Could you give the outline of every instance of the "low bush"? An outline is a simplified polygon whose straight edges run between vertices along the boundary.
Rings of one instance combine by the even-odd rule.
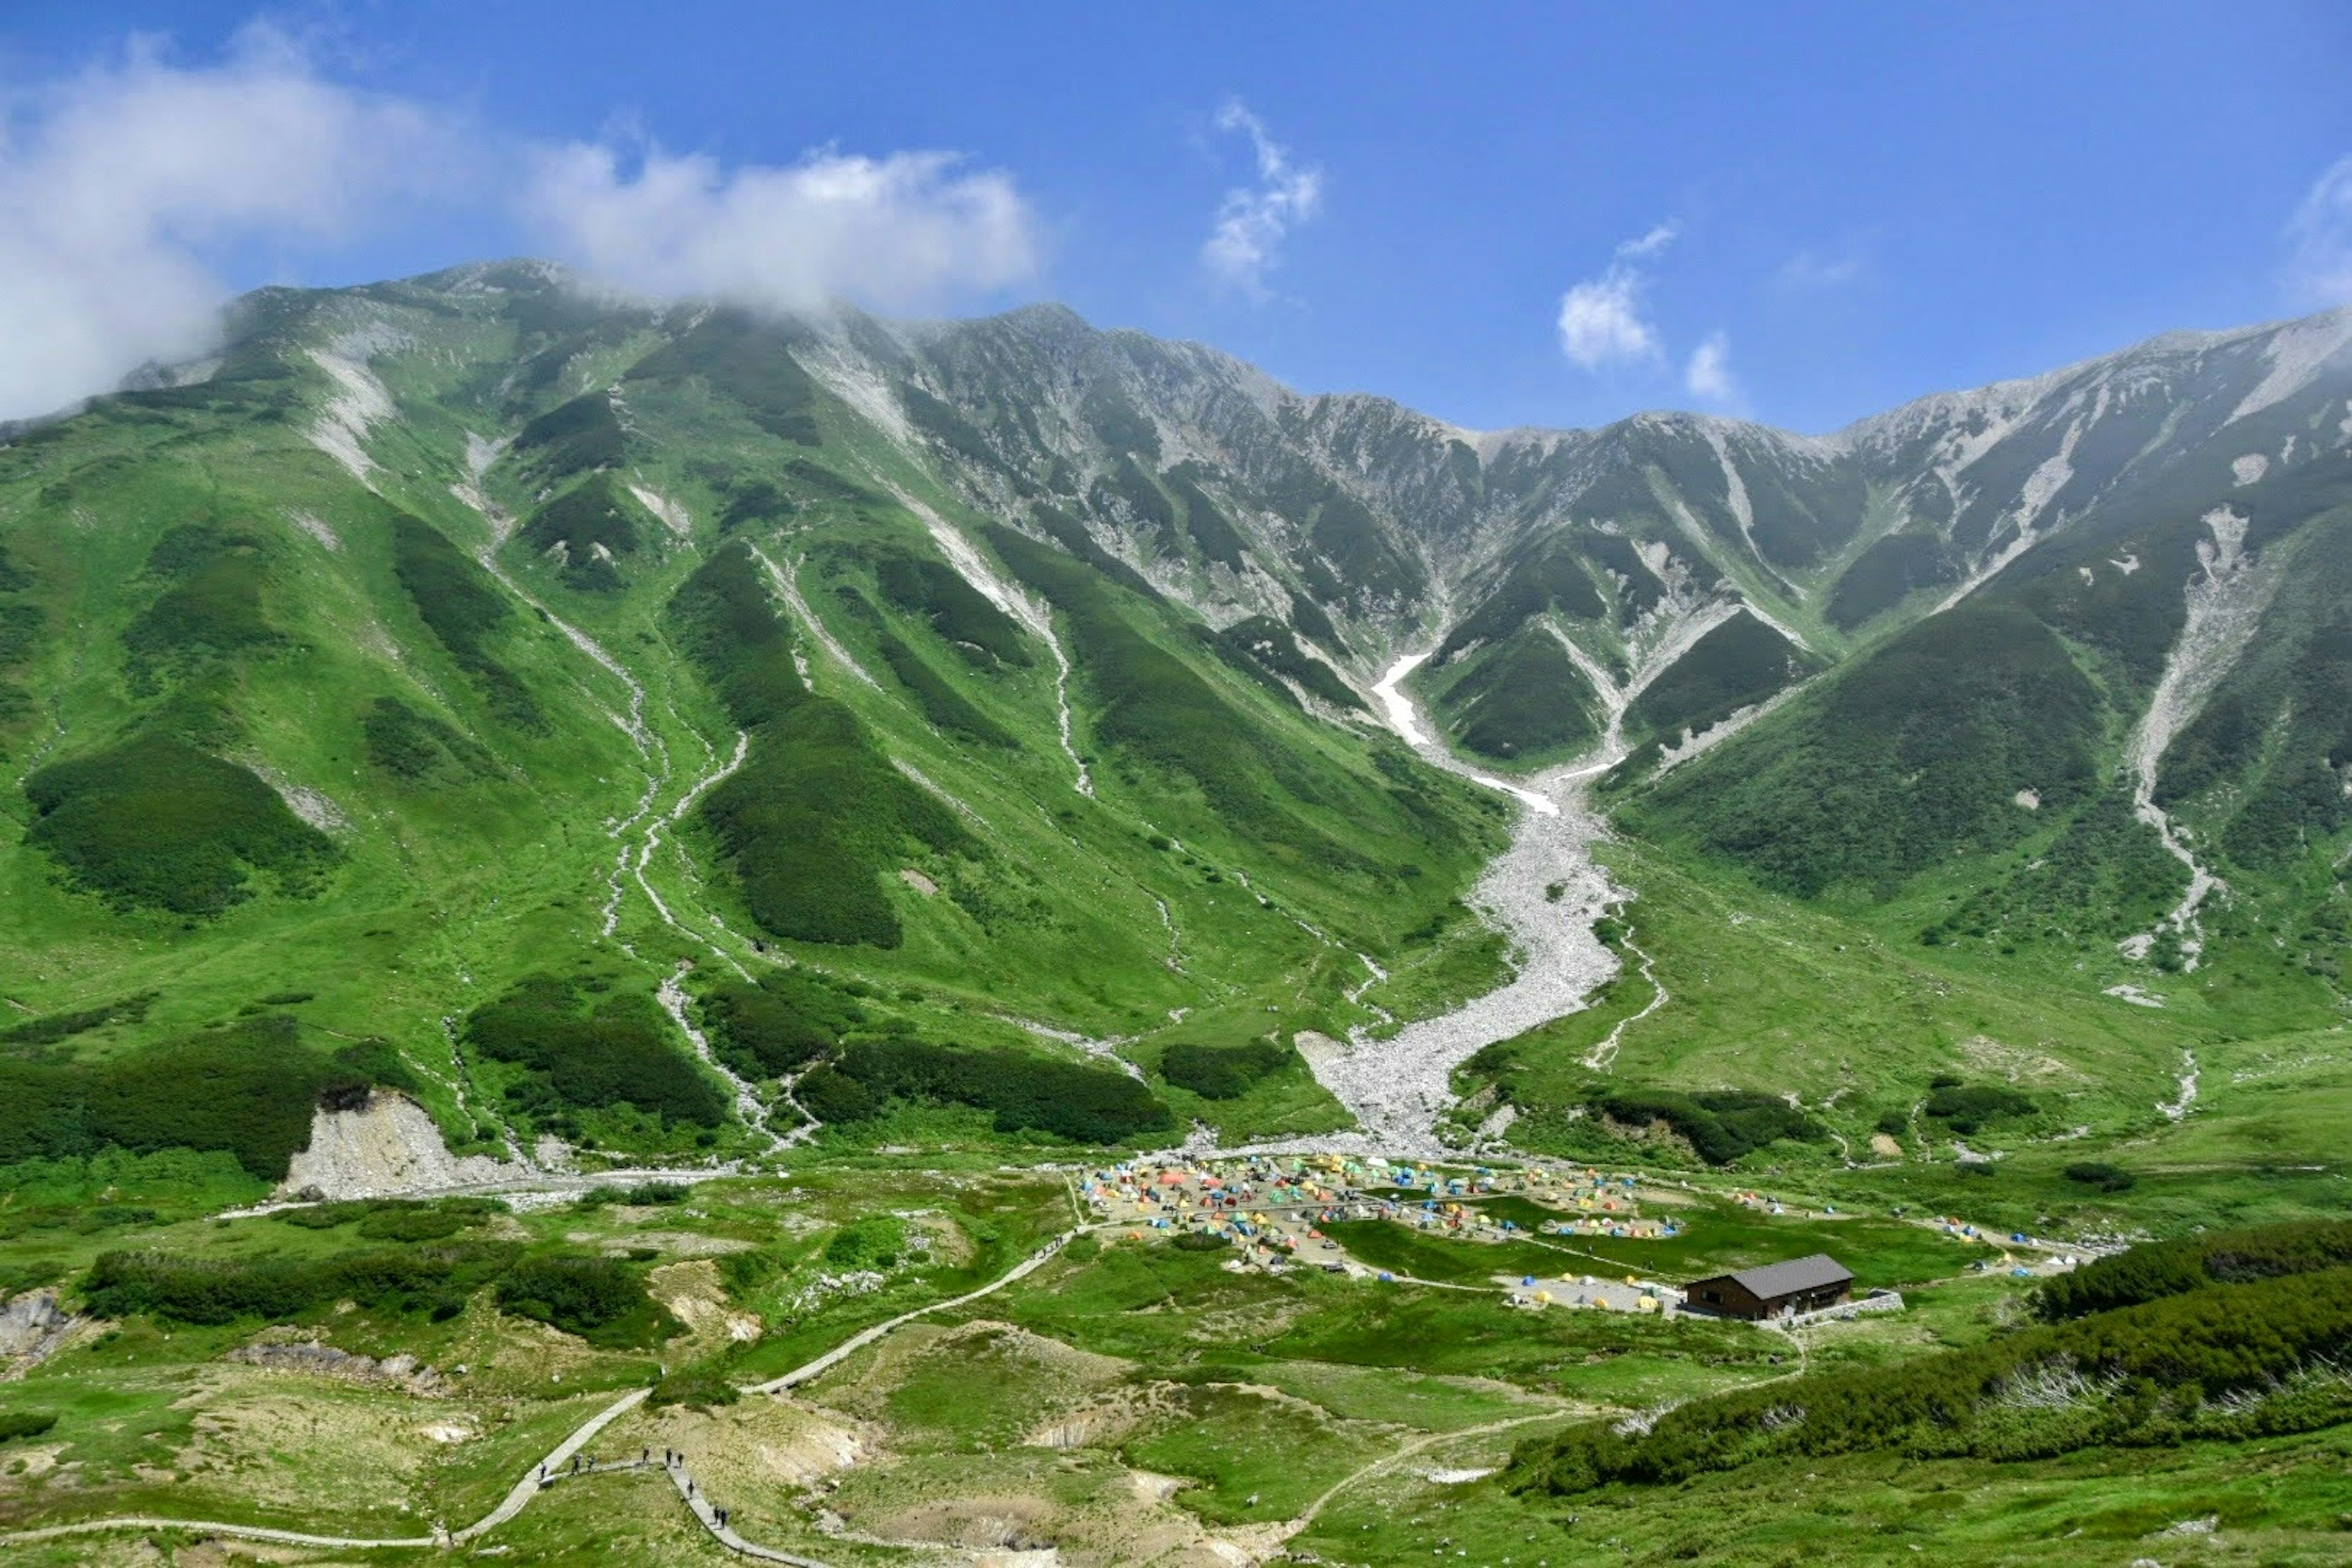
[[[867,1015],[855,998],[803,970],[772,970],[756,984],[721,983],[701,999],[701,1017],[717,1053],[742,1076],[757,1078],[780,1076],[825,1055],[839,1046],[844,1032],[866,1023]]]
[[[626,1187],[600,1184],[583,1193],[577,1201],[577,1206],[584,1209],[614,1205],[635,1206],[661,1206],[682,1203],[691,1196],[692,1189],[683,1184],[649,1181]]]
[[[307,895],[339,853],[331,840],[293,814],[277,792],[252,772],[167,734],[149,733],[37,772],[23,785],[36,815],[25,841],[48,853],[75,886],[121,910],[153,909],[186,916],[213,917],[250,897],[253,874],[268,874],[289,896]]]
[[[2030,1097],[2004,1087],[1945,1084],[1932,1089],[1922,1108],[1924,1115],[1944,1122],[1954,1131],[1965,1136],[1973,1134],[1995,1121],[2032,1115],[2038,1108]]]
[[[1187,1231],[1179,1234],[1172,1239],[1171,1246],[1177,1249],[1194,1252],[1207,1252],[1220,1250],[1232,1245],[1230,1239],[1223,1233],[1209,1231]]]
[[[354,1250],[321,1258],[205,1258],[163,1251],[101,1253],[82,1283],[83,1295],[95,1311],[115,1319],[141,1313],[196,1324],[219,1325],[251,1318],[282,1321],[348,1300],[371,1310],[395,1312],[426,1310],[434,1302],[487,1283],[509,1261],[513,1249],[496,1246],[431,1247],[405,1246]]]
[[[625,455],[625,434],[605,388],[601,385],[530,421],[516,437],[513,449],[534,477],[543,482],[621,463]]]
[[[497,1298],[501,1310],[543,1322],[605,1347],[629,1347],[656,1343],[677,1331],[679,1324],[646,1293],[640,1276],[625,1263],[611,1258],[549,1254],[523,1258],[498,1280]]]
[[[0,1411],[0,1443],[41,1436],[48,1431],[57,1424],[58,1416],[54,1412],[36,1410]]]
[[[1512,1489],[1569,1496],[1614,1482],[1668,1486],[1757,1461],[1882,1451],[1914,1458],[1961,1457],[1998,1459],[2049,1457],[2102,1444],[2172,1443],[2187,1436],[2248,1436],[2342,1420],[2340,1401],[2265,1411],[2261,1401],[2352,1351],[2352,1270],[2334,1268],[2240,1284],[2210,1284],[2141,1304],[2014,1332],[1981,1345],[1887,1365],[1835,1369],[1685,1405],[1663,1414],[1644,1431],[1591,1426],[1521,1446],[1506,1477]]]
[[[591,592],[616,591],[624,583],[612,562],[635,553],[640,544],[639,525],[644,510],[610,473],[598,472],[545,504],[520,528],[521,542],[541,552],[563,547],[563,580],[572,588]]]
[[[842,1054],[840,1073],[857,1083],[877,1102],[896,1099],[962,1104],[992,1111],[999,1132],[1037,1131],[1083,1143],[1118,1143],[1143,1132],[1162,1131],[1175,1125],[1170,1110],[1143,1086],[1121,1073],[999,1048],[968,1049],[907,1039],[855,1042]]]
[[[669,1024],[652,997],[635,992],[612,992],[600,996],[568,977],[543,974],[524,978],[501,997],[477,1009],[467,1019],[466,1038],[487,1057],[527,1068],[530,1077],[509,1091],[515,1100],[547,1111],[614,1107],[625,1103],[663,1121],[717,1127],[725,1121],[726,1095],[672,1037]]]
[[[985,667],[1000,663],[1024,668],[1034,661],[1029,641],[1017,621],[973,587],[953,567],[939,560],[890,551],[875,557],[876,584],[885,601],[904,611],[923,616],[934,630],[969,661]]]
[[[648,1407],[657,1409],[672,1405],[683,1405],[705,1412],[737,1403],[741,1394],[720,1369],[696,1365],[663,1375],[655,1384],[647,1399]]]
[[[851,709],[810,691],[793,663],[793,637],[769,601],[755,557],[739,542],[718,551],[674,595],[669,609],[690,658],[714,685],[733,719],[753,735],[745,765],[707,795],[699,814],[740,882],[753,920],[773,935],[814,942],[896,948],[903,935],[883,885],[909,854],[977,851],[978,847],[948,806],[896,771]]]
[[[1162,1054],[1160,1075],[1171,1083],[1209,1099],[1224,1100],[1238,1098],[1265,1079],[1277,1075],[1298,1059],[1292,1049],[1269,1041],[1260,1040],[1234,1045],[1181,1043],[1169,1046]]]
[[[2097,1162],[2078,1162],[2066,1166],[2063,1173],[2066,1179],[2109,1193],[2119,1193],[2130,1190],[2137,1185],[2137,1177],[2130,1173],[2113,1164]]]
[[[2043,1318],[2056,1321],[2140,1304],[2216,1283],[2305,1273],[2352,1264],[2352,1221],[2308,1221],[2214,1231],[2174,1240],[2143,1244],[2048,1279],[2037,1292],[2037,1308]]]
[[[284,640],[265,615],[261,595],[268,571],[259,542],[249,536],[210,524],[190,524],[167,531],[149,555],[148,573],[168,583],[158,597],[124,632],[134,687],[148,687],[158,668],[184,668],[193,664],[275,645]]]
[[[294,1019],[274,1015],[185,1036],[95,1064],[0,1062],[0,1163],[87,1156],[110,1145],[139,1154],[176,1148],[232,1152],[249,1173],[269,1181],[284,1177],[291,1153],[307,1146],[314,1109],[339,1085],[389,1080],[396,1087],[414,1087],[406,1070],[381,1042],[354,1042],[327,1055],[303,1045]]]
[[[1757,1149],[1781,1139],[1819,1142],[1828,1134],[1819,1123],[1778,1098],[1757,1091],[1723,1090],[1687,1094],[1675,1091],[1626,1089],[1599,1092],[1589,1103],[1592,1111],[1630,1127],[1663,1123],[1689,1142],[1699,1156],[1712,1165],[1727,1165]]]
[[[877,1215],[859,1220],[840,1229],[827,1240],[821,1257],[830,1268],[844,1269],[886,1269],[896,1265],[907,1249],[907,1227],[904,1222],[888,1215]]]
[[[426,626],[462,668],[478,681],[493,713],[503,722],[535,732],[547,728],[545,717],[521,681],[490,652],[490,639],[507,624],[513,607],[488,573],[430,524],[407,513],[395,511],[391,518],[394,573]],[[397,700],[385,699],[376,703],[377,726],[397,755],[401,740],[443,750],[467,766],[476,765],[467,754],[468,742],[451,746],[442,738],[447,731],[426,719],[409,725],[384,706],[408,712]],[[376,731],[369,731],[372,747],[377,741]]]

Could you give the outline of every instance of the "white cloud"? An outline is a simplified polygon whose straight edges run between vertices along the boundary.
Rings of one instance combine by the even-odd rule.
[[[463,155],[451,123],[427,110],[321,79],[298,47],[275,30],[257,26],[242,32],[224,63],[194,68],[172,63],[153,43],[135,40],[117,61],[0,102],[0,418],[44,414],[114,385],[145,362],[198,356],[215,342],[226,292],[205,260],[214,247],[320,244],[343,237],[404,196],[462,178]]]
[[[1615,256],[1624,259],[1648,259],[1662,254],[1678,236],[1678,225],[1663,222],[1637,238],[1622,243],[1616,247]]]
[[[2291,248],[2288,271],[2289,283],[2298,295],[2320,303],[2352,302],[2352,156],[2347,156],[2329,168],[2309,190],[2286,228]]]
[[[1643,316],[1640,297],[1645,279],[1635,269],[1613,264],[1602,276],[1576,284],[1563,295],[1557,322],[1563,353],[1582,368],[1594,371],[1608,363],[1656,359],[1661,350],[1655,330]]]
[[[1808,249],[1800,251],[1783,263],[1775,275],[1775,280],[1786,288],[1823,289],[1837,289],[1861,282],[1869,275],[1870,263],[1859,250],[1826,254]]]
[[[1695,396],[1715,402],[1730,402],[1738,396],[1738,384],[1730,370],[1727,334],[1718,330],[1707,337],[1693,353],[1686,366],[1685,383],[1687,391]]]
[[[646,152],[630,174],[614,148],[598,143],[573,143],[541,153],[524,197],[525,209],[571,259],[622,289],[659,296],[711,296],[768,310],[814,310],[845,297],[884,310],[926,309],[958,297],[994,293],[1034,277],[1042,257],[1036,222],[1009,174],[969,168],[958,153],[908,151],[877,158],[817,150],[789,166],[747,165],[727,172],[711,157]]]
[[[1281,264],[1283,245],[1293,228],[1313,219],[1320,209],[1323,174],[1318,167],[1296,163],[1289,150],[1271,138],[1263,121],[1239,101],[1231,101],[1219,111],[1214,123],[1217,131],[1245,133],[1253,147],[1258,184],[1229,189],[1219,205],[1211,234],[1202,247],[1202,261],[1216,278],[1257,300],[1266,297],[1265,274]]]
[[[1586,370],[1596,370],[1612,363],[1657,360],[1662,353],[1657,332],[1643,313],[1642,297],[1648,284],[1648,270],[1635,263],[1654,259],[1673,243],[1679,230],[1667,222],[1616,247],[1610,265],[1600,276],[1576,283],[1562,297],[1557,321],[1562,350],[1569,359]]]

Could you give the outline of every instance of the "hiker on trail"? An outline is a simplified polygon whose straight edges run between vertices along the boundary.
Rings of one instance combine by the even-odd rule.
[[[649,1446],[641,1449],[641,1463],[647,1462],[649,1458],[650,1452]]]

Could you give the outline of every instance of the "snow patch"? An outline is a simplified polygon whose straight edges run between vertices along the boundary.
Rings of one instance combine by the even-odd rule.
[[[2242,487],[2256,483],[2263,478],[2272,461],[2265,454],[2249,453],[2232,459],[2231,469],[2235,484]]]

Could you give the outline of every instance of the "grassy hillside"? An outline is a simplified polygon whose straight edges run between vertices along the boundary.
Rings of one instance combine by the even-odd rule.
[[[1367,952],[1409,974],[1404,936],[1449,906],[1500,838],[1495,805],[1367,731],[1308,715],[1286,679],[1339,711],[1349,696],[1281,630],[1221,644],[1187,613],[1066,552],[1024,516],[979,517],[799,370],[758,323],[582,307],[530,268],[509,267],[338,294],[267,293],[247,303],[224,374],[199,389],[114,396],[0,449],[0,736],[16,788],[0,880],[11,940],[0,989],[26,1021],[146,996],[144,1010],[43,1046],[58,1061],[165,1064],[189,1034],[277,1005],[288,1053],[324,1060],[344,1041],[379,1040],[463,1150],[549,1130],[615,1152],[743,1143],[651,993],[682,962],[698,990],[792,964],[889,996],[892,1026],[948,1045],[1052,1058],[1067,1048],[1028,1027],[1145,1041],[1176,1019],[1255,1037],[1278,1019],[1336,1030],[1371,1014],[1344,995]],[[628,1028],[665,1068],[636,1089],[564,1079],[577,1045],[498,1043],[459,1021],[575,971],[641,1001]]]

